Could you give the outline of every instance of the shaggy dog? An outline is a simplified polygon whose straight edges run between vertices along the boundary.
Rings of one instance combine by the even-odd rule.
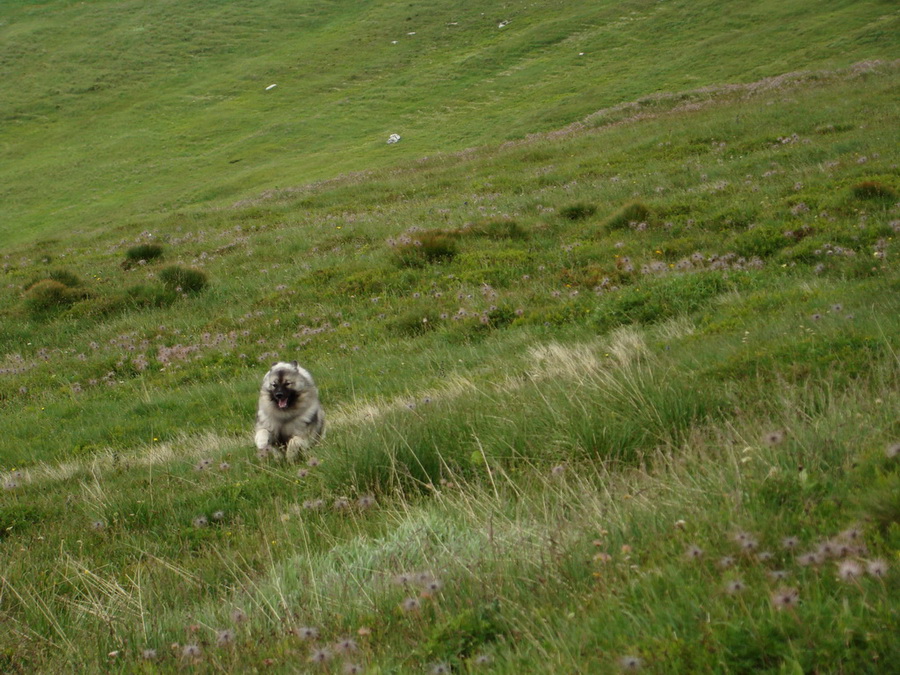
[[[260,453],[283,452],[288,461],[296,461],[301,454],[319,440],[324,435],[324,414],[318,398],[318,392],[311,374],[295,362],[276,362],[264,377],[260,391],[256,421],[255,443]]]

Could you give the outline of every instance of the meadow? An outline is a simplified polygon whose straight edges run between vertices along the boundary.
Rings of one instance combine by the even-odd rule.
[[[900,328],[897,11],[887,2],[794,3],[566,2],[558,6],[488,3],[474,16],[464,3],[44,3],[20,2],[0,9],[3,85],[0,337],[0,672],[884,673],[899,663],[900,463]],[[256,455],[251,442],[257,388],[271,361],[294,358],[315,374],[328,419],[327,436],[299,466]]]

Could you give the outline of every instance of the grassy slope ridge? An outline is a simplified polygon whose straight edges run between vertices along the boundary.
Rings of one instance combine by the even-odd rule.
[[[0,11],[0,66],[5,88],[0,105],[0,232],[5,240],[22,240],[158,217],[160,213],[214,201],[225,203],[272,185],[290,185],[414,157],[552,129],[607,106],[660,91],[675,91],[724,82],[747,82],[797,69],[843,67],[863,59],[892,57],[898,17],[887,2],[833,2],[823,11],[819,3],[774,1],[724,6],[717,2],[483,3],[475,11],[467,3],[257,2],[179,2],[5,3]],[[389,133],[400,133],[405,140],[395,147],[384,144]]]
[[[474,14],[461,3],[18,3],[0,9],[4,76],[2,151],[4,245],[0,305],[0,671],[249,672],[760,672],[879,673],[898,661],[900,532],[900,291],[898,234],[896,10],[887,3],[831,3],[825,12],[800,3],[629,3],[487,4]],[[328,411],[329,437],[300,468],[254,455],[249,442],[256,386],[269,361],[296,357],[317,376]],[[201,271],[196,290],[172,266]]]

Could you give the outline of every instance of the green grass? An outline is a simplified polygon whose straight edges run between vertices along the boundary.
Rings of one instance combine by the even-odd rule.
[[[887,3],[709,3],[651,2],[467,7],[465,3],[46,3],[9,2],[0,11],[2,233],[0,321],[0,666],[2,672],[341,672],[352,662],[371,672],[617,672],[881,672],[900,660],[896,639],[900,543],[900,400],[896,63],[897,11]],[[270,362],[295,358],[315,374],[327,412],[328,436],[298,466],[257,459],[250,441],[257,387]],[[333,658],[321,666],[309,662],[327,646]]]

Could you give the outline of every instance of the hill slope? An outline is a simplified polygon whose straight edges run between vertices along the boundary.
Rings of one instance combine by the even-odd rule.
[[[476,10],[464,2],[199,2],[129,2],[106,0],[89,4],[5,2],[0,10],[0,69],[4,94],[0,102],[0,237],[8,242],[156,219],[160,213],[213,202],[226,203],[258,191],[394,163],[398,160],[515,138],[561,126],[602,108],[658,92],[674,92],[712,84],[749,82],[795,70],[843,67],[864,60],[897,56],[898,16],[891,3],[875,2],[793,2],[635,2],[481,3]],[[394,147],[384,143],[391,132],[404,139]]]

